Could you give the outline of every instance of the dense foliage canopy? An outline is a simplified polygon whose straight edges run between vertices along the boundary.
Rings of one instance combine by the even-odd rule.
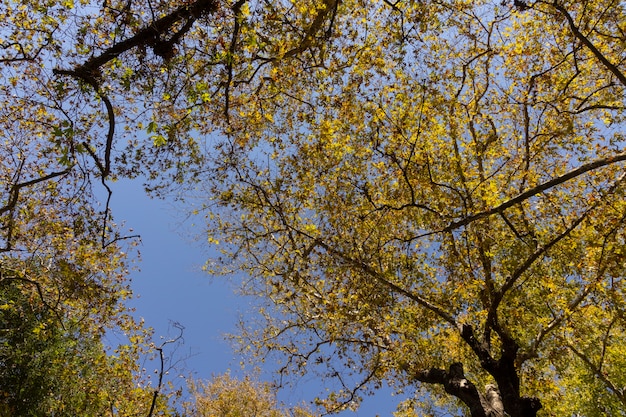
[[[96,276],[75,269],[63,262],[53,266],[29,265],[4,258],[0,273],[0,416],[89,416],[118,414],[129,416],[144,414],[150,406],[153,389],[136,385],[143,379],[139,377],[137,360],[142,346],[138,342],[147,336],[121,309],[111,295],[113,288],[106,289]],[[124,330],[134,343],[126,343],[113,349],[110,343],[105,346],[104,333],[107,327]]]
[[[447,404],[455,415],[463,409],[474,415],[534,416],[541,408],[544,415],[624,415],[624,267],[625,221],[624,178],[625,18],[623,4],[616,2],[452,2],[340,2],[325,44],[309,52],[316,65],[302,59],[272,70],[272,98],[257,107],[271,114],[274,123],[249,136],[216,154],[208,202],[210,238],[223,242],[225,270],[238,266],[252,277],[245,289],[267,300],[263,322],[251,324],[242,342],[256,347],[255,353],[282,360],[284,376],[314,371],[337,381],[338,391],[320,402],[330,410],[354,406],[360,393],[388,383],[402,390],[421,389],[407,407]]]
[[[282,361],[282,376],[314,371],[337,381],[339,390],[319,402],[332,411],[357,406],[359,394],[388,383],[400,390],[422,389],[403,408],[442,406],[474,415],[624,415],[626,404],[623,351],[624,327],[624,126],[626,19],[623,3],[614,1],[427,1],[352,0],[254,1],[50,0],[46,1],[14,0],[0,5],[0,179],[0,260],[3,320],[13,324],[16,315],[36,316],[27,327],[35,330],[51,320],[70,329],[78,321],[92,335],[117,326],[131,335],[140,330],[126,315],[127,269],[125,250],[133,237],[114,223],[108,206],[116,178],[143,176],[156,194],[182,188],[204,192],[210,242],[219,243],[225,255],[207,268],[245,271],[250,277],[243,289],[264,299],[261,322],[249,324],[243,347]],[[50,347],[73,344],[72,334],[50,332]],[[18,329],[3,323],[2,343]],[[137,336],[126,348],[133,349],[144,337]]]
[[[208,382],[196,381],[190,381],[190,389],[192,396],[192,401],[185,405],[184,415],[198,417],[314,417],[314,415],[304,407],[295,407],[288,409],[279,405],[275,395],[275,390],[268,384],[260,383],[248,377],[242,380],[235,379],[228,374],[215,376]]]

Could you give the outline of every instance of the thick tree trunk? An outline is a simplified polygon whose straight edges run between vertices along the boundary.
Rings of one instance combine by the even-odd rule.
[[[469,408],[471,417],[503,417],[507,415],[513,417],[536,417],[537,412],[541,407],[540,401],[535,398],[519,397],[521,396],[503,398],[497,386],[493,384],[488,384],[483,395],[474,384],[465,377],[462,363],[454,363],[446,370],[434,368],[418,372],[414,375],[415,379],[421,382],[443,385],[446,392],[458,398]],[[517,379],[517,374],[510,376],[513,381],[508,381],[507,385],[512,386]]]

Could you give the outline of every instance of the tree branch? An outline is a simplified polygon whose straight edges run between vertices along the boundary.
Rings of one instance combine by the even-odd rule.
[[[307,30],[304,37],[298,46],[285,53],[283,57],[290,58],[304,51],[308,48],[313,45],[313,41],[317,32],[319,32],[329,13],[333,11],[333,16],[341,0],[323,0],[324,7],[319,10],[313,21]]]
[[[99,55],[92,57],[82,64],[70,69],[55,69],[54,74],[59,75],[67,75],[83,81],[90,85],[102,100],[105,106],[108,119],[108,127],[104,149],[104,160],[102,161],[88,143],[83,143],[86,150],[92,158],[100,173],[102,183],[108,193],[104,216],[104,222],[102,234],[102,246],[107,247],[106,238],[106,228],[111,191],[106,183],[106,179],[111,172],[111,157],[115,128],[115,112],[111,101],[105,93],[100,88],[100,77],[101,67],[121,54],[139,46],[152,46],[156,54],[166,58],[167,48],[171,48],[176,43],[190,30],[194,21],[202,15],[217,10],[217,4],[216,0],[199,0],[194,3],[182,6],[165,16],[153,22],[138,32],[133,36],[114,45],[107,49]],[[183,20],[187,20],[183,27],[168,40],[160,40],[161,35],[171,29],[174,25]]]
[[[434,313],[452,326],[456,327],[456,321],[453,316],[442,308],[427,300],[419,295],[407,290],[388,280],[380,273],[370,266],[363,262],[354,259],[340,251],[330,246],[319,239],[313,239],[317,246],[321,247],[331,254],[351,265],[358,268],[372,277],[392,291],[405,296],[415,302],[419,305]],[[302,231],[298,233],[304,234]]]
[[[219,3],[215,0],[198,0],[192,3],[184,4],[167,15],[159,19],[152,22],[147,26],[140,30],[133,36],[118,43],[105,50],[99,55],[92,57],[82,64],[75,67],[71,70],[55,70],[55,72],[62,71],[69,71],[73,73],[77,76],[84,79],[91,78],[98,79],[100,75],[100,69],[104,65],[120,55],[138,46],[149,46],[154,45],[161,35],[166,32],[179,22],[188,19],[195,21],[200,16],[211,13],[217,10]]]
[[[611,165],[618,162],[626,161],[626,152],[622,152],[611,156],[603,158],[584,164],[577,168],[551,180],[538,185],[495,207],[469,216],[450,224],[446,227],[436,232],[437,233],[449,232],[483,218],[503,212],[507,209],[545,191],[579,176],[596,169]]]
[[[7,212],[12,212],[16,206],[19,198],[20,190],[25,187],[27,187],[59,177],[63,176],[69,173],[72,167],[70,167],[62,171],[53,172],[44,176],[20,183],[12,185],[9,192],[9,196],[7,204],[0,208],[0,216]],[[3,229],[7,229],[7,238],[4,247],[0,248],[0,252],[9,252],[12,248],[11,238],[12,234],[12,215],[6,225],[1,226]]]
[[[157,347],[154,348],[158,353],[159,362],[160,366],[158,374],[158,383],[156,389],[154,390],[150,408],[147,417],[152,417],[155,409],[158,396],[161,390],[163,381],[163,377],[166,372],[164,365],[165,365],[165,359],[164,355],[163,350],[166,345],[175,343],[181,340],[183,336],[184,328],[181,324],[174,322],[173,325],[180,333],[175,337],[167,340]]]
[[[621,389],[616,386],[601,369],[592,362],[587,355],[577,349],[571,344],[567,344],[567,346],[589,369],[594,375],[597,378],[604,383],[607,388],[617,396],[620,401],[624,404],[626,404],[626,393],[625,389]]]
[[[594,56],[612,73],[613,73],[620,82],[626,87],[626,75],[619,70],[617,66],[611,63],[606,56],[599,51],[596,47],[579,29],[574,22],[573,18],[565,8],[556,1],[549,4],[565,17],[574,36],[591,51]]]
[[[231,41],[228,52],[228,56],[226,60],[226,64],[227,78],[224,93],[225,106],[224,110],[224,114],[227,124],[230,124],[229,110],[230,104],[230,89],[232,84],[233,74],[233,61],[240,30],[240,22],[242,18],[241,13],[241,9],[247,0],[238,0],[231,8],[234,14],[234,23]]]
[[[43,305],[55,315],[61,327],[61,328],[65,330],[65,326],[62,315],[56,308],[52,306],[46,301],[41,284],[31,279],[25,277],[20,273],[14,270],[10,270],[15,275],[11,276],[5,276],[3,271],[9,271],[9,269],[5,269],[0,266],[0,284],[4,281],[20,281],[32,285],[36,288],[39,298]]]
[[[472,417],[488,417],[481,401],[481,397],[475,385],[465,377],[462,363],[455,363],[451,364],[448,371],[442,369],[434,368],[416,372],[412,377],[421,382],[442,385],[447,393],[452,395],[458,398],[469,407],[470,411]]]

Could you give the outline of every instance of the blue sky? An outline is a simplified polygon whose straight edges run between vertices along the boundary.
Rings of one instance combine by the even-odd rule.
[[[184,343],[174,354],[185,362],[179,366],[178,373],[170,373],[169,378],[182,380],[177,374],[203,379],[232,370],[232,375],[241,375],[240,360],[224,338],[223,334],[236,331],[235,324],[242,313],[249,311],[248,300],[234,294],[232,286],[222,278],[212,278],[200,270],[209,255],[209,245],[194,239],[202,235],[190,236],[189,225],[180,226],[184,215],[181,207],[175,207],[171,202],[148,198],[142,189],[140,180],[118,182],[112,185],[113,193],[111,205],[115,220],[142,236],[138,249],[141,254],[140,270],[131,272],[132,284],[135,297],[132,303],[138,317],[143,317],[147,325],[155,329],[155,339],[175,335],[176,331],[171,326],[172,321],[184,325]],[[359,417],[390,416],[395,409],[398,399],[385,390],[378,395],[368,398],[357,412],[343,412],[341,417]],[[290,392],[281,392],[279,398],[284,402],[294,404],[311,400],[323,390],[323,384],[306,378]]]

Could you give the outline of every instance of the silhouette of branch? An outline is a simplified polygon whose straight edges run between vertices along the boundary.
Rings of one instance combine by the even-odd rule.
[[[510,208],[534,196],[564,183],[579,176],[596,169],[611,165],[618,162],[626,161],[626,152],[622,152],[611,156],[603,158],[584,164],[579,167],[549,181],[538,185],[495,207],[466,217],[460,220],[450,223],[447,227],[428,234],[449,232],[478,220],[492,215],[501,213]]]
[[[548,3],[556,10],[565,17],[572,32],[577,39],[589,49],[592,53],[610,72],[614,74],[619,81],[626,87],[626,75],[620,71],[618,67],[609,61],[609,59],[601,52],[598,49],[580,30],[575,23],[573,18],[569,12],[557,1]]]
[[[160,366],[158,376],[158,383],[153,393],[150,409],[148,413],[147,417],[152,417],[156,406],[157,399],[162,387],[163,383],[163,377],[166,373],[165,366],[165,358],[163,350],[165,346],[171,344],[179,342],[183,338],[184,326],[175,322],[171,324],[179,331],[178,335],[165,341],[155,348],[158,353],[158,357]]]
[[[21,189],[27,187],[59,177],[63,176],[69,173],[72,167],[65,169],[66,170],[51,173],[38,178],[12,185],[9,191],[9,196],[7,204],[0,208],[0,215],[9,212],[13,212],[17,204]],[[1,227],[3,229],[7,229],[7,233],[4,247],[0,248],[0,252],[6,252],[12,250],[12,242],[13,216],[10,217],[6,224]]]

